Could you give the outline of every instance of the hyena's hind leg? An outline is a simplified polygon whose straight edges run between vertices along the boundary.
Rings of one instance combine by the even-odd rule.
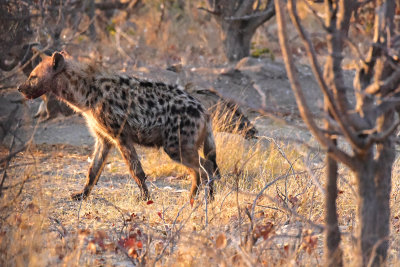
[[[203,152],[206,159],[213,163],[213,174],[217,180],[220,178],[220,174],[218,166],[216,160],[216,147],[210,119],[206,123],[206,132],[204,142]]]
[[[190,169],[191,173],[192,182],[191,191],[190,195],[191,199],[195,198],[202,179],[204,183],[208,183],[207,179],[212,179],[212,163],[208,160],[201,158],[198,153],[197,148],[193,147],[181,147],[179,150],[179,146],[164,146],[164,150],[169,156],[173,160],[184,165]],[[209,191],[208,198],[213,199],[214,188],[213,187],[213,180],[209,184]]]
[[[102,137],[98,136],[96,139],[96,143],[92,161],[88,173],[86,183],[82,191],[72,194],[71,196],[73,200],[81,200],[87,198],[95,184],[96,184],[100,176],[106,162],[106,159],[109,153],[109,152],[113,145],[106,139]]]
[[[134,147],[134,144],[127,139],[120,138],[118,144],[118,148],[120,151],[129,168],[130,173],[139,187],[141,193],[141,197],[144,201],[150,199],[149,192],[145,182],[146,180],[146,176],[143,170],[137,154]]]

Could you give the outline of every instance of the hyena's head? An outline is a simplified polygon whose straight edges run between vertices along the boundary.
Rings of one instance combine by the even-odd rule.
[[[26,81],[17,88],[25,97],[29,99],[33,99],[37,98],[46,93],[52,90],[56,86],[56,82],[55,77],[65,69],[65,61],[63,52],[55,52],[51,57],[47,56],[42,57],[42,61],[35,67]]]

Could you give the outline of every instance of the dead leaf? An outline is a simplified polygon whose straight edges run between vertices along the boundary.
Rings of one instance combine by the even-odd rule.
[[[92,254],[96,254],[97,250],[96,245],[94,241],[90,241],[87,246],[87,250],[89,250]]]
[[[216,248],[219,249],[224,249],[227,245],[227,241],[226,237],[224,233],[220,233],[217,237],[216,242]]]

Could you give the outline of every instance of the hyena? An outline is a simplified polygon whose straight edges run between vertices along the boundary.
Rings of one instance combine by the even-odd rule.
[[[37,112],[34,116],[34,118],[39,118],[43,121],[47,121],[57,117],[59,113],[65,116],[69,116],[74,113],[72,109],[67,106],[64,102],[57,100],[53,94],[49,93],[41,96],[42,101]],[[37,52],[43,49],[38,43],[32,43],[23,46],[23,56],[21,59],[21,65],[25,67],[22,70],[24,74],[28,77],[34,68],[41,62],[41,58],[37,57],[33,59],[35,50]],[[47,49],[42,52],[46,55],[51,56],[55,51],[52,49]]]
[[[26,82],[19,86],[18,90],[29,99],[34,99],[50,91],[59,99],[65,102],[76,111],[81,113],[86,119],[89,127],[96,139],[93,160],[88,171],[86,183],[82,191],[72,194],[73,199],[78,200],[86,198],[98,180],[104,166],[108,153],[113,146],[117,146],[129,168],[130,173],[139,187],[143,199],[149,199],[149,193],[145,182],[146,177],[133,144],[154,147],[162,147],[171,159],[188,167],[192,175],[191,198],[195,197],[202,179],[209,179],[209,197],[213,198],[213,179],[219,177],[219,172],[216,160],[216,149],[209,115],[200,102],[177,86],[156,82],[151,82],[120,74],[111,73],[99,67],[79,62],[70,57],[66,52],[56,52],[50,57],[45,57],[42,61],[32,72]],[[200,157],[198,151],[202,145],[205,158]]]

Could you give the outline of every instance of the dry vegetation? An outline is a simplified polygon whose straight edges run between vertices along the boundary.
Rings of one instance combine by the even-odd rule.
[[[162,151],[145,148],[138,149],[151,191],[152,201],[144,202],[137,199],[139,191],[117,151],[111,154],[99,182],[87,201],[75,202],[70,199],[70,193],[80,189],[85,178],[92,148],[88,146],[52,145],[29,145],[26,151],[19,153],[9,161],[0,161],[0,180],[6,175],[0,198],[0,266],[128,266],[137,265],[160,266],[306,266],[323,264],[323,246],[322,239],[324,207],[324,171],[323,156],[313,139],[302,143],[278,138],[274,135],[261,136],[258,140],[246,140],[236,134],[216,133],[217,159],[223,177],[216,183],[216,199],[210,203],[204,197],[204,187],[194,203],[189,202],[190,182],[183,167],[170,161]],[[148,1],[154,5],[149,5],[129,20],[124,19],[125,13],[121,12],[103,25],[107,29],[95,44],[85,35],[77,36],[65,29],[64,36],[71,42],[65,47],[73,53],[102,60],[104,65],[116,65],[124,70],[149,64],[168,65],[180,62],[184,64],[203,66],[224,63],[216,26],[210,22],[212,16],[197,9],[198,1],[189,1],[183,10],[173,6],[161,17],[159,1]],[[345,265],[353,265],[356,203],[353,178],[345,167],[340,172],[338,205]],[[397,158],[393,172],[392,208],[390,246],[388,265],[399,264],[400,199],[400,164]],[[277,53],[277,42],[268,42],[267,37],[273,37],[267,28],[260,28],[254,38],[253,50],[269,57]],[[0,147],[0,159],[7,158],[9,147]],[[297,128],[292,129],[291,139],[305,139],[296,135]],[[222,127],[227,120],[214,122],[215,129]],[[19,78],[2,81],[6,83],[14,83]],[[301,56],[301,50],[292,51]]]
[[[111,155],[100,180],[93,193],[87,201],[77,202],[70,200],[70,193],[80,188],[85,176],[91,149],[87,147],[76,147],[65,145],[32,145],[26,152],[18,154],[9,164],[1,207],[0,260],[3,266],[47,266],[51,265],[76,266],[129,266],[133,264],[156,265],[200,266],[206,264],[228,266],[322,265],[323,185],[322,175],[324,168],[318,150],[310,150],[305,146],[265,137],[257,141],[247,141],[237,135],[220,133],[216,138],[219,165],[223,176],[217,183],[215,202],[207,203],[204,198],[204,188],[194,203],[189,202],[189,182],[186,178],[185,169],[169,160],[163,152],[153,149],[139,149],[145,171],[149,174],[148,182],[152,193],[152,201],[144,202],[138,200],[138,188],[128,174],[127,168],[119,154],[115,152]],[[355,208],[356,201],[351,177],[347,177],[348,170],[342,169],[338,203],[341,229],[344,237],[345,262],[352,263]],[[395,212],[392,219],[393,225],[391,243],[390,263],[397,262],[398,247],[399,215]],[[397,211],[399,182],[397,175],[399,167],[396,162],[392,209]]]

